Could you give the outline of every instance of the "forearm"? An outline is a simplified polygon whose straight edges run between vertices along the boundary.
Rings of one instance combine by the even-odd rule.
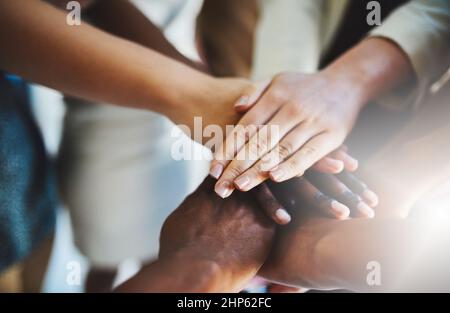
[[[384,94],[397,87],[411,82],[414,78],[413,68],[406,54],[395,43],[383,38],[374,37],[362,41],[344,54],[326,68],[324,69],[324,73],[332,78],[342,89],[356,94],[358,99],[358,104],[362,107],[370,101]]]
[[[380,206],[377,210],[377,215],[394,213],[394,207],[398,212],[404,207],[406,215],[410,207],[418,198],[450,177],[450,163],[447,156],[450,152],[448,141],[450,134],[450,127],[447,116],[449,111],[448,102],[450,92],[444,92],[430,98],[403,127],[401,132],[396,136],[380,151],[367,162],[361,169],[360,173],[380,196]]]
[[[182,252],[174,254],[170,257],[166,257],[144,267],[140,272],[117,288],[117,292],[237,292],[237,285],[230,279],[231,275],[214,262],[206,259],[202,259],[197,255]]]
[[[294,230],[277,243],[280,247],[277,252],[272,254],[270,261],[264,266],[266,278],[293,285],[298,285],[321,289],[345,289],[357,291],[391,291],[428,289],[434,286],[425,286],[424,281],[431,282],[448,270],[446,264],[450,258],[445,247],[449,244],[449,236],[446,225],[436,223],[437,219],[430,218],[421,220],[404,220],[398,219],[374,220],[355,219],[342,222],[329,220],[317,221],[312,220]],[[381,285],[372,284],[367,280],[371,271],[378,270],[370,267],[374,264],[379,265],[379,274],[381,278]]]
[[[231,293],[240,292],[245,285],[256,273],[258,269],[254,268],[253,274],[250,277],[247,270],[244,274],[235,271],[234,266],[226,265],[201,257],[201,253],[181,252],[158,260],[146,266],[142,269],[133,277],[115,289],[118,292],[189,292],[204,293],[202,292]]]
[[[2,50],[0,57],[0,68],[23,77],[69,94],[97,101],[102,101],[125,106],[149,109],[166,115],[176,122],[180,122],[184,106],[196,105],[205,101],[201,97],[213,96],[215,80],[180,63],[174,62],[168,58],[134,43],[112,36],[86,24],[71,27],[66,24],[66,14],[42,1],[0,1],[0,43]]]
[[[182,54],[168,41],[160,29],[155,25],[137,8],[130,1],[116,0],[98,1],[87,12],[89,21],[97,27],[105,31],[115,35],[129,40],[161,53],[171,58],[191,66],[197,65]],[[118,23],[118,20],[125,21]]]

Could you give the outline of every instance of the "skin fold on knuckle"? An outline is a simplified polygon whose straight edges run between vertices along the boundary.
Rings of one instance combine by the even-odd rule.
[[[296,176],[301,176],[303,175],[305,171],[302,165],[302,163],[301,159],[297,157],[292,157],[294,158],[289,159],[287,163],[286,164],[286,177],[288,178]]]
[[[280,159],[285,159],[291,155],[293,151],[293,146],[292,142],[286,140],[279,143],[276,153],[277,152]]]
[[[306,114],[304,105],[303,105],[302,101],[298,100],[293,100],[295,101],[290,101],[286,106],[286,112],[287,116],[297,118],[295,119],[300,119],[305,116],[308,116],[308,114]]]
[[[244,164],[243,164],[239,161],[234,162],[234,161],[227,167],[226,172],[225,176],[224,174],[224,179],[231,179],[229,180],[236,178],[240,175],[245,171]]]
[[[287,100],[288,94],[286,90],[276,81],[275,82],[271,88],[269,89],[269,93],[268,98],[270,103],[275,104],[281,105],[282,104]]]

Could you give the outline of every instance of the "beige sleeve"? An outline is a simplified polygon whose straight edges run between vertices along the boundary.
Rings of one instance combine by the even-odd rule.
[[[450,0],[413,0],[402,6],[396,10],[379,26],[372,31],[369,36],[377,36],[389,39],[396,43],[406,54],[410,60],[416,75],[416,83],[412,86],[407,86],[396,90],[379,101],[382,104],[394,108],[403,108],[407,106],[412,106],[416,107],[420,101],[427,93],[431,84],[435,81],[447,70],[450,60]]]

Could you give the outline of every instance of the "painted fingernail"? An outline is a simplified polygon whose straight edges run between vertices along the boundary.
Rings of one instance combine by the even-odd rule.
[[[275,215],[277,219],[278,223],[283,225],[288,223],[291,221],[291,217],[287,211],[285,209],[279,208],[275,213]]]
[[[216,185],[215,190],[215,191],[219,196],[223,198],[228,198],[226,197],[230,196],[233,191],[233,189],[230,183],[226,181]]]
[[[369,207],[366,203],[362,202],[360,202],[357,206],[357,208],[361,214],[362,213],[365,217],[369,218],[373,218],[375,214],[372,208]]]
[[[379,202],[378,196],[372,191],[368,189],[367,189],[363,192],[363,196],[366,201],[370,206],[374,207],[378,205],[378,200]]]
[[[333,210],[338,216],[338,218],[343,219],[347,218],[350,214],[350,211],[348,207],[339,202],[335,200],[334,199],[331,203],[331,206]]]
[[[250,183],[250,178],[247,176],[240,176],[242,177],[238,177],[234,182],[237,187],[241,190],[244,190],[246,186]]]
[[[275,170],[270,172],[270,176],[273,180],[278,182],[279,181],[284,177],[284,173],[283,169],[281,169],[279,168]]]
[[[210,170],[210,175],[215,178],[218,179],[222,173],[223,171],[223,165],[219,163],[216,163]]]
[[[248,105],[250,97],[247,95],[243,95],[245,96],[240,97],[236,104],[235,103],[235,108],[242,107]]]

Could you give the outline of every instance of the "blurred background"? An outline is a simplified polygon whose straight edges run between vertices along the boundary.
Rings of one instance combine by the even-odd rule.
[[[43,292],[83,292],[83,282],[89,268],[89,264],[73,243],[73,236],[70,215],[66,208],[62,207],[58,210],[57,225],[53,250],[46,277]],[[201,0],[132,0],[154,23],[163,28],[168,39],[184,54],[193,59],[199,59],[194,44],[194,21],[201,5]],[[47,150],[50,155],[55,156],[58,150],[61,140],[64,117],[66,112],[63,97],[60,93],[42,86],[34,85],[32,91],[33,110],[44,137]],[[185,177],[173,177],[177,180],[184,179],[187,188],[180,190],[168,190],[166,195],[173,200],[173,210],[188,193],[194,189],[207,173],[208,169],[208,163],[204,161],[183,161],[187,171]],[[119,266],[118,275],[115,284],[119,283],[134,274],[139,269],[140,264],[137,260],[129,259]],[[68,265],[75,261],[81,265],[82,280],[80,284],[70,285],[65,281],[69,270]],[[158,219],[160,225],[171,211],[160,212]],[[195,145],[195,149],[202,150],[203,146]],[[109,219],[105,217],[105,224]],[[164,123],[170,123],[166,119]],[[152,244],[157,246],[157,242]]]

